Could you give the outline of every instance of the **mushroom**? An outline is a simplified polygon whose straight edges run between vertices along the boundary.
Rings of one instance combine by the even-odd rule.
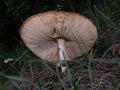
[[[21,27],[20,34],[23,41],[29,49],[39,57],[46,61],[55,62],[60,60],[61,61],[65,60],[63,59],[69,60],[73,60],[78,57],[89,51],[92,47],[96,41],[98,34],[97,36],[97,31],[95,26],[89,19],[84,16],[73,12],[57,11],[45,11],[47,12],[40,13],[32,16],[25,21]]]

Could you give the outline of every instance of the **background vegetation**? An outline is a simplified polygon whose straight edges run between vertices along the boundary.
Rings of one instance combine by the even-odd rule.
[[[120,30],[120,0],[1,0],[0,3],[0,59],[0,90],[14,90],[63,90],[61,89],[70,90],[120,90],[120,58],[119,60],[120,52],[120,44],[119,40]],[[87,54],[77,60],[70,62],[66,63],[67,67],[67,71],[66,75],[63,75],[56,66],[41,60],[32,53],[25,47],[20,38],[19,33],[19,29],[25,19],[32,15],[40,12],[52,10],[56,10],[56,6],[59,4],[63,4],[65,11],[70,11],[80,13],[86,16],[92,20],[95,24],[97,28],[99,36],[97,41],[92,50]]]

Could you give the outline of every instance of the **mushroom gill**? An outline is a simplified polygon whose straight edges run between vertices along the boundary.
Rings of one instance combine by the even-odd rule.
[[[39,57],[46,61],[55,62],[59,60],[63,61],[65,57],[66,60],[72,60],[82,55],[90,50],[96,41],[98,34],[97,36],[97,31],[95,25],[89,19],[84,16],[83,15],[72,12],[58,11],[49,11],[41,13],[32,16],[26,20],[25,21],[21,27],[20,34],[23,41],[28,48]]]

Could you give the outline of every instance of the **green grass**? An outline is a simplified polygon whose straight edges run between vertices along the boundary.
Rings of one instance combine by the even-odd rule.
[[[93,7],[89,2],[83,5],[87,8],[82,12],[81,13],[89,17],[94,23],[97,27],[99,36],[97,41],[93,48],[89,53],[78,59],[70,62],[65,62],[65,64],[67,68],[66,74],[61,73],[57,65],[52,64],[44,61],[35,56],[32,52],[25,47],[23,43],[19,44],[14,51],[9,51],[4,53],[0,55],[0,89],[3,90],[7,90],[6,87],[11,86],[15,86],[11,88],[17,88],[17,90],[63,90],[114,90],[119,90],[120,88],[120,82],[119,77],[120,79],[119,68],[119,57],[115,58],[112,56],[111,52],[111,48],[112,42],[110,41],[106,44],[104,41],[104,37],[110,38],[110,34],[113,30],[116,31],[120,31],[120,18],[119,20],[120,13],[120,9],[119,0],[105,0],[104,4],[97,6],[93,5]],[[70,8],[71,6],[73,11],[75,9],[74,8],[70,2],[70,0],[68,0],[70,5]],[[3,62],[8,59],[14,59],[12,60],[7,63]]]

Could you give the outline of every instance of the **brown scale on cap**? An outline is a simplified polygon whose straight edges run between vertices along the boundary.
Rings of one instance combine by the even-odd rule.
[[[94,24],[87,18],[79,14],[71,12],[59,11],[49,11],[41,13],[32,16],[25,21],[21,27],[20,34],[23,41],[28,48],[39,57],[47,61],[55,62],[59,60],[63,60],[64,56],[65,58],[67,60],[72,60],[82,55],[90,50],[94,44],[97,38],[98,37],[96,28]],[[64,55],[63,54],[64,52]]]

